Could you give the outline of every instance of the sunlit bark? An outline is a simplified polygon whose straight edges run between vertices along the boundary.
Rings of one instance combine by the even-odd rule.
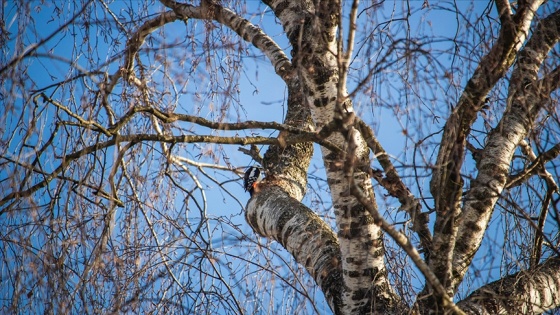
[[[560,258],[554,258],[546,261],[540,266],[534,270],[522,271],[486,285],[480,288],[458,304],[467,314],[540,314],[556,308],[560,305]]]
[[[370,4],[362,11],[357,1],[263,0],[282,27],[290,47],[280,47],[272,34],[268,34],[220,1],[202,0],[197,5],[161,0],[159,11],[148,14],[130,32],[101,1],[121,37],[115,36],[114,45],[124,38],[122,53],[111,73],[90,69],[82,77],[97,76],[84,84],[85,95],[78,105],[73,85],[66,100],[48,89],[64,90],[82,76],[76,76],[34,92],[10,91],[3,96],[24,109],[10,109],[21,117],[5,119],[10,135],[0,137],[0,184],[6,188],[0,196],[0,222],[6,231],[0,232],[2,267],[12,288],[10,312],[22,312],[19,302],[40,296],[33,291],[45,283],[59,295],[52,298],[59,307],[46,306],[45,312],[74,310],[128,312],[138,303],[148,301],[147,310],[164,312],[169,304],[186,313],[209,312],[199,296],[214,295],[234,313],[245,314],[244,295],[229,285],[242,283],[233,270],[228,280],[220,269],[236,269],[243,262],[253,263],[249,258],[214,248],[207,212],[205,188],[186,165],[193,166],[223,191],[233,180],[216,181],[202,170],[207,166],[237,177],[243,167],[230,165],[229,157],[223,154],[224,165],[194,161],[190,151],[173,152],[175,145],[252,145],[251,150],[240,149],[263,167],[264,178],[258,183],[245,206],[234,196],[243,212],[247,231],[241,238],[255,240],[256,247],[265,248],[254,233],[279,243],[314,281],[292,285],[298,294],[315,285],[322,291],[333,314],[536,314],[560,308],[560,262],[557,236],[550,237],[546,218],[550,211],[558,226],[558,124],[543,132],[537,122],[558,117],[557,101],[550,98],[560,87],[560,67],[556,60],[560,35],[560,10],[540,15],[545,0],[493,1],[499,33],[490,40],[472,44],[488,51],[472,64],[465,86],[460,89],[454,102],[452,96],[434,94],[452,105],[444,118],[432,113],[434,120],[445,119],[443,128],[425,138],[414,138],[405,126],[401,132],[414,141],[414,151],[425,144],[432,155],[420,165],[382,147],[375,129],[357,116],[362,109],[355,92],[364,86],[370,87],[375,67],[352,64],[357,19],[379,3]],[[282,121],[227,121],[228,108],[224,105],[224,119],[215,120],[159,100],[171,94],[164,85],[154,87],[147,72],[176,62],[157,49],[175,44],[148,39],[172,22],[190,23],[198,19],[205,23],[203,35],[214,35],[216,25],[258,50],[255,60],[266,60],[271,75],[281,78],[287,93]],[[483,285],[455,305],[453,299],[462,283],[470,285],[473,260],[487,236],[492,214],[507,200],[508,191],[527,185],[528,210],[514,203],[512,213],[527,239],[513,267],[502,263],[501,279]],[[38,48],[76,22],[95,2],[87,2],[52,34],[11,56],[0,70],[0,78],[15,86],[11,74],[20,72],[22,82],[28,79],[26,60],[32,57],[43,58]],[[305,203],[314,142],[320,146],[333,211],[316,212]],[[194,266],[213,288],[217,283],[226,289],[211,292],[201,283],[199,292],[190,292],[190,277],[180,277],[176,265]],[[477,119],[485,115],[487,96],[497,90],[504,93],[493,113],[495,120],[482,121],[487,129],[474,136]],[[394,254],[385,248],[388,235],[407,262],[397,262],[416,266],[405,280],[396,266],[389,272]],[[346,90],[353,70],[370,71],[351,94]],[[413,60],[416,42],[406,33],[404,58]],[[474,49],[454,38],[455,56]],[[145,285],[163,290],[161,296],[143,297]],[[173,81],[175,97],[190,93],[200,96]],[[99,289],[106,305],[98,306],[88,296]],[[143,54],[153,50],[154,65],[153,69],[144,65]],[[398,206],[393,213],[379,208],[386,198]],[[238,133],[260,129],[278,133],[265,136]],[[186,188],[176,181],[186,173],[194,188]],[[157,226],[168,224],[170,233],[161,237]],[[423,72],[422,62],[403,63],[417,67],[409,72]],[[196,225],[189,222],[193,207],[199,211]],[[403,289],[419,285],[422,290],[409,295]],[[356,62],[374,62],[363,51]],[[27,261],[34,262],[28,276],[22,272]],[[396,40],[386,52],[400,54]],[[406,77],[405,83],[423,83],[420,78]],[[20,153],[6,152],[14,141]],[[473,163],[467,163],[466,150],[473,152]],[[200,149],[197,159],[214,153]],[[379,183],[382,194],[374,195],[374,183]],[[270,273],[277,272],[271,264],[261,268]],[[359,49],[372,39],[366,33]],[[394,104],[396,113],[408,105]],[[417,186],[412,186],[405,176],[412,176]],[[256,144],[267,148],[262,157]],[[384,213],[404,219],[391,221]],[[181,298],[163,301],[172,293]],[[542,186],[526,184],[536,178]],[[147,171],[156,173],[144,176],[134,173]],[[81,26],[87,29],[93,21],[87,20]],[[62,301],[60,291],[73,302]],[[507,100],[506,93],[500,82],[508,83]],[[426,144],[436,133],[438,141]],[[173,192],[183,191],[184,201]],[[155,270],[147,276],[141,268]],[[433,52],[419,48],[426,57]],[[47,245],[37,250],[35,242]],[[231,65],[232,74],[241,69]],[[189,274],[193,268],[178,269]],[[152,221],[150,211],[159,216]],[[148,252],[144,257],[136,247]],[[159,187],[162,178],[170,180]]]
[[[527,44],[520,53],[511,78],[506,110],[497,127],[492,131],[482,152],[482,157],[478,165],[479,172],[477,177],[471,184],[471,188],[465,196],[463,214],[460,216],[456,248],[453,259],[454,275],[452,283],[454,289],[459,284],[472,260],[474,254],[480,245],[489,220],[496,203],[506,183],[512,158],[515,150],[519,144],[527,135],[544,104],[548,99],[548,91],[538,79],[538,72],[549,51],[560,39],[560,10],[541,22]]]
[[[528,35],[532,20],[536,10],[543,1],[532,1],[521,6],[514,17],[510,17],[511,9],[506,1],[497,1],[502,27],[498,38],[488,53],[480,60],[477,68],[465,87],[461,96],[453,111],[447,119],[444,129],[434,173],[430,183],[430,189],[434,198],[437,215],[435,223],[433,242],[430,252],[430,264],[436,274],[443,282],[450,295],[454,295],[454,287],[451,279],[454,272],[453,259],[454,252],[457,245],[458,219],[461,213],[463,181],[461,177],[461,168],[463,164],[466,147],[466,141],[478,113],[483,107],[485,99],[498,80],[504,76],[515,60],[516,55]]]
[[[305,102],[310,108],[313,120],[317,128],[322,128],[335,121],[336,125],[328,140],[346,151],[350,144],[355,145],[353,161],[350,166],[347,162],[348,157],[341,152],[334,152],[323,147],[322,152],[335,212],[342,259],[343,285],[341,314],[358,314],[370,309],[376,312],[390,312],[390,309],[399,305],[398,299],[388,282],[384,259],[384,247],[381,229],[377,226],[365,207],[350,192],[351,182],[347,176],[348,167],[352,168],[353,178],[375,208],[375,199],[369,174],[369,150],[360,133],[356,132],[352,124],[354,114],[351,101],[346,98],[346,91],[339,91],[339,73],[338,69],[336,33],[338,22],[338,7],[340,3],[333,1],[320,2],[315,4],[303,1],[266,1],[281,21],[293,47],[295,73],[301,77]]]

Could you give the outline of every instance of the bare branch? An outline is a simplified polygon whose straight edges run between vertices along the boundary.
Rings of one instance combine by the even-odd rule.
[[[156,17],[150,19],[142,24],[130,38],[127,42],[125,53],[125,61],[123,67],[124,71],[130,76],[134,75],[133,69],[134,65],[134,61],[138,52],[143,44],[147,36],[164,25],[177,20],[181,18],[173,11],[169,11],[158,14]],[[116,82],[115,77],[114,77],[112,82]],[[111,91],[112,87],[107,90]]]
[[[371,206],[371,202],[364,194],[356,184],[351,185],[352,193],[368,210],[377,224],[403,249],[422,273],[430,286],[434,289],[437,295],[444,301],[443,305],[445,309],[451,310],[456,314],[464,314],[464,312],[454,304],[452,300],[447,294],[445,289],[434,273],[420,255],[414,246],[406,236],[397,230],[379,214],[379,212]]]
[[[113,146],[118,143],[128,142],[135,144],[146,141],[152,142],[175,143],[205,143],[228,144],[246,145],[251,144],[271,144],[280,145],[281,143],[277,138],[261,137],[228,137],[204,135],[185,135],[179,136],[148,134],[137,134],[133,135],[116,135],[107,141],[98,143],[64,156],[63,162],[52,172],[46,176],[44,180],[24,191],[11,192],[0,200],[0,207],[12,199],[17,199],[30,196],[31,194],[44,187],[61,172],[65,170],[70,164],[73,161],[88,154]],[[306,137],[296,136],[286,140],[286,143],[290,144],[311,141]],[[1,209],[0,214],[1,216],[7,209]]]
[[[548,185],[544,200],[543,200],[536,228],[535,229],[533,247],[531,254],[531,258],[530,267],[534,268],[540,263],[543,242],[545,238],[544,233],[544,227],[548,213],[551,200],[554,193],[554,189]]]
[[[0,75],[8,69],[12,68],[16,65],[21,61],[26,58],[33,55],[36,50],[52,39],[62,31],[70,25],[75,22],[77,18],[81,17],[90,4],[94,0],[90,0],[84,4],[82,8],[67,21],[48,36],[43,39],[37,43],[32,44],[21,54],[14,58],[4,66],[0,70]]]
[[[159,0],[166,6],[174,10],[180,16],[186,18],[209,19],[214,20],[228,27],[242,37],[245,41],[250,42],[267,56],[271,62],[277,74],[286,81],[291,78],[292,67],[291,63],[281,48],[267,35],[259,28],[250,23],[249,21],[240,17],[232,11],[219,5],[212,3],[202,2],[206,7],[197,7],[187,4],[181,4],[171,0]]]
[[[430,190],[434,198],[437,215],[434,230],[432,252],[438,255],[430,260],[431,268],[436,271],[437,276],[447,285],[451,283],[453,265],[451,261],[456,243],[456,237],[458,229],[457,219],[461,212],[463,181],[461,174],[461,168],[463,164],[467,137],[476,118],[478,112],[482,109],[487,95],[494,86],[506,73],[515,60],[517,53],[524,42],[529,32],[530,25],[536,10],[524,10],[521,17],[522,22],[518,22],[515,28],[506,23],[500,30],[499,37],[491,49],[480,61],[474,73],[467,83],[463,92],[456,106],[446,122],[434,172],[430,184]],[[534,1],[533,5],[538,7],[542,1]],[[499,7],[504,15],[503,6]],[[454,290],[448,287],[450,293]]]
[[[459,284],[479,247],[498,198],[505,186],[514,152],[517,147],[526,136],[543,106],[548,100],[548,96],[541,93],[541,89],[536,83],[540,66],[550,50],[560,39],[560,10],[541,20],[530,39],[521,52],[511,78],[506,111],[497,126],[490,133],[479,164],[477,177],[471,184],[471,188],[466,194],[462,213],[458,222],[459,226],[457,241],[462,246],[455,251],[453,257],[453,285],[454,289]]]
[[[406,211],[410,215],[412,222],[412,230],[416,232],[420,237],[422,249],[425,250],[430,248],[431,240],[431,233],[428,227],[428,218],[427,214],[421,212],[421,205],[417,198],[412,194],[410,190],[402,181],[396,169],[390,160],[388,155],[376,138],[370,127],[366,125],[363,121],[358,119],[357,126],[369,147],[375,155],[376,158],[383,168],[386,175],[385,179],[381,178],[373,173],[373,177],[388,191],[390,195],[397,198],[401,205],[401,210]]]
[[[542,78],[537,84],[542,87],[542,93],[546,95],[548,95],[554,91],[560,88],[560,67],[556,67],[556,68]]]
[[[445,125],[435,170],[429,186],[435,201],[437,215],[435,224],[432,254],[436,258],[433,262],[432,266],[441,280],[451,278],[451,257],[454,250],[457,230],[456,220],[460,212],[463,183],[461,175],[467,136],[482,106],[487,95],[499,79],[503,77],[515,60],[516,55],[529,32],[530,25],[536,10],[527,9],[519,13],[521,22],[518,22],[513,33],[511,24],[507,21],[500,31],[500,35],[492,48],[480,61],[477,68],[465,87],[457,105],[447,120]],[[502,0],[498,6],[500,15],[506,20],[507,9]],[[538,7],[542,1],[534,1],[533,5]]]
[[[520,146],[525,154],[527,155],[532,163],[521,172],[515,175],[509,176],[509,177],[504,189],[510,189],[520,185],[530,177],[538,173],[549,183],[554,191],[558,191],[558,187],[552,175],[546,170],[545,165],[548,162],[554,159],[560,155],[560,144],[557,144],[547,151],[537,157],[535,155],[531,149],[529,144],[524,140],[521,140]]]

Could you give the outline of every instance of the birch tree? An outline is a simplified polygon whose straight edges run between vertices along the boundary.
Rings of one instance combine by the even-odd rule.
[[[87,313],[164,313],[311,314],[535,314],[555,311],[560,305],[559,199],[558,186],[560,143],[559,103],[560,71],[560,5],[540,0],[472,2],[389,2],[266,0],[261,3],[205,0],[186,3],[170,0],[152,2],[100,0],[69,4],[16,1],[3,4],[1,75],[2,123],[0,194],[2,312]],[[242,193],[241,178],[248,164],[260,166],[265,174],[252,196]],[[267,83],[286,97],[264,104],[252,103]],[[271,108],[280,114],[270,121],[259,116]]]

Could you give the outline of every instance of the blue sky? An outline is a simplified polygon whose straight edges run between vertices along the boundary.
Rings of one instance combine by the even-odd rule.
[[[412,1],[409,22],[382,23],[400,15],[392,16],[403,5],[399,2],[386,2],[376,17],[381,26],[368,25],[366,13],[361,16],[359,26],[375,35],[375,41],[384,44],[384,34],[398,34],[408,28],[410,38],[426,33],[442,40],[426,46],[434,58],[425,62],[427,72],[448,68],[461,73],[450,83],[443,80],[437,89],[414,82],[407,86],[407,69],[392,68],[384,71],[381,81],[374,78],[373,90],[359,95],[354,102],[357,112],[373,126],[380,141],[390,155],[403,166],[413,164],[415,142],[441,129],[450,106],[457,100],[473,65],[463,61],[470,57],[478,58],[484,51],[484,47],[472,55],[463,50],[454,58],[442,50],[449,48],[449,41],[443,39],[471,31],[460,23],[463,14],[495,19],[495,7],[488,16],[483,15],[488,5],[487,1],[457,2],[459,12],[450,12],[451,3],[431,3],[431,7],[422,9],[422,1]],[[241,298],[258,300],[262,312],[291,313],[290,307],[298,307],[292,291],[279,289],[283,285],[279,279],[259,271],[264,266],[273,266],[278,274],[293,273],[300,275],[304,274],[281,247],[271,241],[256,237],[245,221],[241,211],[249,196],[243,192],[240,180],[230,171],[190,168],[205,190],[205,196],[196,186],[192,176],[184,174],[182,183],[199,200],[206,199],[200,209],[180,191],[174,200],[153,209],[149,217],[172,230],[169,234],[160,235],[162,243],[174,238],[183,239],[169,258],[177,262],[180,257],[190,257],[197,262],[197,256],[184,249],[197,244],[187,242],[186,235],[196,240],[211,242],[216,250],[215,255],[220,257],[218,267],[225,274],[231,274],[231,283],[236,283]],[[161,100],[177,112],[196,113],[205,118],[232,122],[249,120],[282,121],[285,112],[286,88],[262,54],[249,45],[232,54],[217,50],[209,55],[214,59],[204,66],[194,67],[195,62],[204,63],[204,55],[198,55],[201,46],[189,50],[170,49],[147,53],[141,58],[150,68],[150,74],[158,88],[170,90],[169,97]],[[119,34],[120,43],[112,42],[101,32],[93,26],[89,29],[74,24],[36,50],[44,57],[23,60],[29,80],[25,82],[28,89],[42,89],[80,73],[81,67],[89,71],[94,63],[100,70],[112,73],[122,65],[122,53],[126,39]],[[16,46],[28,47],[46,37],[72,16],[76,9],[72,3],[56,2],[56,6],[32,1],[31,5],[34,27],[28,28],[23,43],[9,40],[7,61],[16,55]],[[249,157],[239,152],[236,146],[210,146],[190,144],[177,147],[173,152],[196,161],[243,168],[254,163]],[[503,240],[500,234],[508,227],[497,220],[488,231],[489,238],[475,258],[475,263],[484,262],[478,270],[485,274],[471,284],[464,284],[463,295],[490,279],[497,279],[503,271],[496,268],[501,255],[508,255],[507,251],[497,252]],[[319,150],[315,145],[315,153],[310,170],[310,188],[304,202],[334,225]],[[179,21],[166,26],[163,33],[156,33],[146,47],[190,43],[203,45],[205,23],[189,21],[189,26]],[[278,23],[269,12],[260,15],[253,12],[266,7],[256,1],[234,4],[237,10],[246,9],[246,18],[260,26],[289,53],[290,49]],[[31,124],[33,102],[21,96],[12,103],[0,103],[6,110],[0,116],[6,131],[15,131],[19,112]],[[352,91],[369,63],[374,63],[385,51],[383,46],[375,46],[379,50],[362,49],[359,37],[353,66],[358,77],[348,83]],[[73,99],[65,89],[46,88],[45,93],[58,101],[86,105],[90,99],[81,99],[95,78],[75,82]],[[145,146],[138,157],[139,173],[147,179],[146,185],[160,186],[161,166],[156,162],[140,162],[141,156],[154,154]],[[4,4],[3,18],[10,32],[17,33],[17,26],[24,17],[16,15],[12,7],[15,2],[8,2]],[[397,222],[405,220],[393,200],[383,201],[385,192],[377,189],[381,209]],[[37,123],[49,130],[56,118],[51,106],[40,107]],[[406,178],[416,194],[428,194],[428,178],[419,182]],[[125,209],[116,214],[117,231],[125,231],[130,215]],[[317,302],[319,313],[329,313],[321,293],[312,289],[310,294]],[[108,5],[113,12],[124,17],[128,15],[126,3],[117,1]],[[240,62],[240,71],[232,74],[218,71],[220,64]],[[18,134],[10,144],[9,153],[27,149],[21,145],[22,134]],[[2,190],[9,191],[9,170],[0,170]],[[168,72],[185,82],[175,82],[179,90],[174,91],[164,76]],[[184,132],[208,135],[208,129],[189,126]],[[44,134],[33,132],[28,141],[45,143]],[[181,280],[188,281],[193,273],[178,265],[173,268],[185,273]],[[263,283],[279,281],[272,291],[262,290]],[[89,48],[95,50],[90,61],[79,51]],[[411,104],[402,112],[389,105],[400,103]],[[45,169],[54,168],[59,162],[42,160]],[[219,44],[224,33],[217,30],[213,33],[215,43]],[[421,128],[405,137],[403,131],[413,125]],[[99,18],[111,19],[97,2]],[[254,130],[254,135],[273,136],[272,131]],[[170,224],[174,219],[187,227],[182,231]],[[214,280],[203,279],[200,286],[211,287]],[[491,106],[504,106],[499,102],[500,90],[492,95],[498,100]],[[123,87],[117,86],[113,97],[116,102]],[[165,56],[171,64],[159,63],[157,56]],[[416,278],[410,285],[419,291],[421,284]],[[153,13],[163,9],[157,4],[147,9]],[[136,228],[145,229],[147,223],[139,219]],[[48,194],[44,191],[38,200],[48,202]],[[38,235],[35,241],[39,248],[45,240]],[[194,232],[200,222],[204,225],[200,234]],[[259,292],[258,296],[242,295],[252,290]],[[190,302],[194,305],[202,298],[191,296]],[[481,118],[475,127],[483,130],[484,122]],[[116,156],[112,149],[105,152],[110,159]],[[261,265],[245,265],[244,258]],[[14,223],[2,216],[2,225]],[[238,241],[245,235],[253,236],[251,240]],[[468,157],[465,172],[472,167],[471,161]],[[106,124],[107,117],[100,116],[99,121]],[[432,119],[425,120],[429,112],[433,112]],[[59,119],[71,119],[66,115],[60,114]],[[299,290],[308,285],[294,284]],[[4,89],[9,89],[10,82],[4,82]],[[488,122],[495,123],[498,117],[492,117]],[[286,300],[294,300],[294,306],[287,304]],[[157,282],[153,285],[163,286],[165,281]],[[75,259],[88,257],[87,252]],[[413,89],[415,93],[399,93]],[[220,133],[230,136],[236,132]],[[201,155],[211,150],[214,154]],[[212,181],[204,172],[217,180]],[[291,262],[287,266],[281,259]],[[437,142],[438,134],[431,140]],[[304,275],[302,281],[310,281]],[[227,191],[220,189],[222,183]]]

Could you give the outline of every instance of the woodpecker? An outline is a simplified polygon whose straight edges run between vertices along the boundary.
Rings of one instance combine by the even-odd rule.
[[[256,188],[259,179],[260,173],[260,169],[257,167],[252,166],[247,169],[247,170],[244,175],[244,189],[249,192],[252,197],[253,193],[257,191]]]

